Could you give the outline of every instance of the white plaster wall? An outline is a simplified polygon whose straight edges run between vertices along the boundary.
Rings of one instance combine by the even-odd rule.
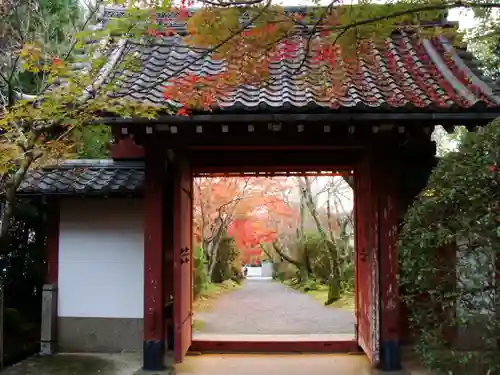
[[[273,273],[273,263],[271,262],[262,262],[262,267],[261,276],[266,277],[272,277]]]
[[[250,267],[246,268],[248,269],[247,277],[261,277],[262,275],[262,267]]]
[[[496,252],[491,248],[475,248],[469,249],[467,240],[458,241],[456,269],[457,273],[457,286],[462,293],[466,292],[457,306],[457,312],[459,316],[463,316],[477,313],[485,315],[494,315],[496,311],[495,304],[495,270]],[[472,290],[478,290],[474,294]]]
[[[61,201],[59,241],[59,278],[58,315],[62,317],[90,317],[143,318],[144,260],[143,219],[141,199],[115,198],[113,199],[66,199]]]

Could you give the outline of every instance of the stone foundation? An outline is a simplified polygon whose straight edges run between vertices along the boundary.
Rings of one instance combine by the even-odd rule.
[[[123,318],[99,318],[59,317],[57,329],[58,335],[58,350],[62,352],[94,352],[109,353],[125,351],[141,351],[143,346],[143,319]]]

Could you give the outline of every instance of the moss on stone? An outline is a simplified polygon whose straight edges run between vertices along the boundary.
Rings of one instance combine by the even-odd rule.
[[[19,363],[4,370],[1,374],[4,375],[87,375],[104,374],[102,375],[114,374],[115,370],[115,365],[113,361],[95,356],[85,355],[68,354],[66,355],[60,355],[44,357],[33,357]]]

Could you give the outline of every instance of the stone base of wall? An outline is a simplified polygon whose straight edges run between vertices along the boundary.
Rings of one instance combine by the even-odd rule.
[[[62,352],[103,352],[108,353],[124,351],[141,351],[143,344],[143,319],[123,318],[91,318],[69,317],[59,317],[57,326],[58,346],[58,350]]]

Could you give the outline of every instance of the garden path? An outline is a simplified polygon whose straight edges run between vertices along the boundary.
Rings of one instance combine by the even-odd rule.
[[[355,324],[355,318],[352,312],[344,309],[327,307],[305,294],[272,280],[247,278],[244,282],[243,286],[235,291],[223,294],[214,301],[210,310],[195,313],[194,319],[202,322],[199,326],[199,332],[203,334],[262,334],[266,335],[347,334],[354,336]]]

